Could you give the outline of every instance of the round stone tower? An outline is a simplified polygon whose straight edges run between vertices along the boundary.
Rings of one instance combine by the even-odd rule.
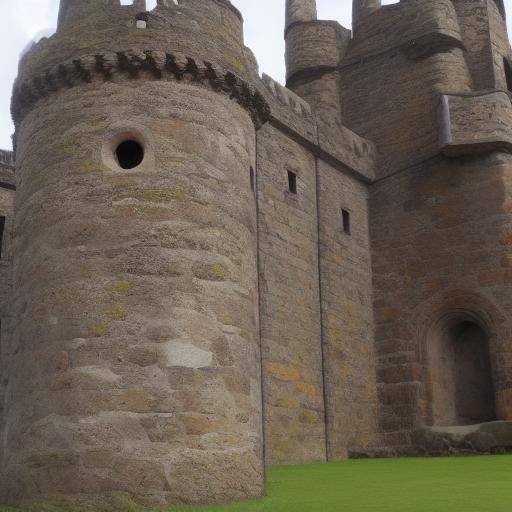
[[[0,482],[0,502],[92,502],[98,511],[107,505],[126,510],[130,501],[154,504],[216,502],[261,496],[263,489],[260,370],[257,316],[256,219],[252,179],[255,156],[255,127],[266,119],[268,106],[247,80],[253,74],[243,42],[241,14],[226,0],[160,0],[154,11],[146,12],[144,0],[122,7],[118,0],[61,0],[58,30],[53,37],[40,41],[23,57],[14,91],[12,110],[16,125],[18,187],[15,224],[14,315],[17,323],[7,348],[9,365]]]

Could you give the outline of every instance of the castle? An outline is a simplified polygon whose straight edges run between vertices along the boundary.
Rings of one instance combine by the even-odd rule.
[[[406,453],[432,449],[439,428],[510,423],[512,413],[512,60],[502,0],[404,0],[388,6],[377,0],[354,0],[353,32],[332,21],[317,21],[315,0],[286,0],[286,88],[259,72],[254,56],[244,44],[242,16],[229,0],[159,0],[157,8],[147,13],[144,0],[123,7],[118,0],[61,0],[57,34],[39,41],[22,57],[12,99],[15,156],[2,151],[0,185],[2,249],[0,267],[1,363],[0,372],[0,504],[67,500],[126,510],[126,500],[152,504],[225,502],[263,495],[265,464],[336,460],[359,454]],[[487,452],[494,438],[484,427],[474,427],[471,447]]]

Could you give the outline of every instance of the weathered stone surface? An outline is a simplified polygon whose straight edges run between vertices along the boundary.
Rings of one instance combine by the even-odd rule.
[[[157,8],[147,13],[144,0],[123,7],[118,0],[62,0],[57,34],[39,41],[23,57],[12,97],[16,155],[0,151],[0,217],[5,217],[0,264],[0,500],[15,504],[39,501],[98,511],[131,510],[138,506],[231,501],[263,494],[263,463],[300,463],[356,457],[500,453],[511,451],[512,389],[512,182],[511,52],[500,2],[492,0],[406,0],[384,7],[379,0],[355,0],[353,34],[334,22],[317,20],[315,0],[287,0],[287,88],[259,72],[255,58],[243,42],[241,14],[226,0],[159,0]],[[123,165],[122,144],[131,141],[130,160],[142,155],[132,167]]]
[[[460,453],[465,454],[486,454],[506,452],[512,452],[512,422],[492,422],[488,423],[459,427],[434,427],[417,431],[414,435],[413,441],[416,448],[424,451],[425,455],[452,455]]]

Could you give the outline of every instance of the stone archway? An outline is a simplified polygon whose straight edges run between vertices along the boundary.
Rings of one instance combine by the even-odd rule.
[[[484,327],[475,319],[469,316],[457,316],[447,318],[432,330],[428,338],[428,378],[431,417],[431,424],[439,426],[468,425],[496,420],[495,393],[490,353],[490,336]]]

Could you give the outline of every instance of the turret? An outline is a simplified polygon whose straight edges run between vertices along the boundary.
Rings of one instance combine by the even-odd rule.
[[[115,507],[125,510],[139,503],[157,505],[229,501],[262,495],[263,489],[260,372],[257,315],[256,210],[250,177],[255,164],[255,128],[265,120],[268,106],[247,80],[252,73],[244,52],[241,14],[226,0],[161,1],[155,10],[146,13],[143,1],[124,7],[115,0],[62,0],[57,34],[36,44],[22,60],[11,106],[17,129],[18,190],[15,216],[14,333],[7,346],[7,386],[0,467],[0,503],[94,502],[93,508]]]
[[[62,29],[66,25],[78,21],[84,21],[91,13],[103,10],[104,14],[108,14],[108,9],[113,6],[120,6],[120,0],[104,0],[96,1],[68,0],[61,0],[59,9],[58,22],[58,29]],[[140,12],[146,12],[146,0],[133,0],[132,4],[125,7]],[[159,1],[159,5],[165,5],[165,2]]]
[[[287,31],[289,27],[298,22],[305,22],[317,20],[317,11],[316,0],[286,0],[286,14],[285,31]]]
[[[287,87],[292,90],[326,115],[339,118],[340,104],[340,98],[337,68],[347,49],[352,33],[334,21],[321,21],[316,19],[316,2],[312,0],[288,0],[286,6],[286,26],[285,30],[286,52]]]

